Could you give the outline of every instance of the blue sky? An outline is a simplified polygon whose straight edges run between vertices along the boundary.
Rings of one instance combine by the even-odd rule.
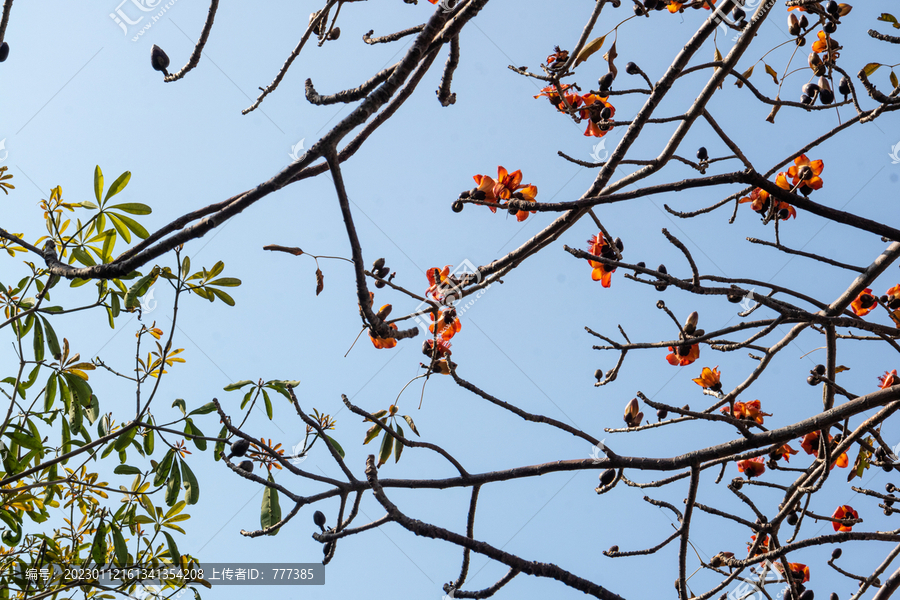
[[[142,23],[122,30],[109,15],[119,8],[135,20],[140,13],[133,3],[87,6],[16,3],[6,35],[11,57],[1,65],[0,130],[16,190],[2,200],[3,227],[34,240],[44,233],[38,202],[59,184],[67,201],[91,200],[93,168],[100,164],[108,183],[126,169],[133,175],[121,199],[154,207],[142,221],[151,231],[182,214],[253,187],[287,166],[298,141],[307,148],[350,110],[343,106],[312,107],[302,95],[306,77],[324,94],[355,86],[401,57],[410,39],[371,47],[360,40],[368,30],[382,35],[423,22],[434,8],[429,3],[349,3],[340,12],[341,39],[304,50],[276,91],[253,114],[240,114],[275,76],[318,6],[310,3],[265,3],[248,7],[221,6],[200,65],[179,82],[165,84],[149,64],[150,46],[157,43],[171,56],[173,72],[186,62],[206,15],[207,3],[178,0],[134,42]],[[521,222],[470,204],[457,215],[449,207],[475,174],[493,175],[501,164],[539,187],[538,201],[576,200],[597,173],[563,160],[556,151],[587,161],[618,144],[625,127],[613,129],[603,147],[539,98],[535,82],[510,72],[507,65],[538,67],[555,45],[572,48],[593,5],[528,2],[489,4],[461,36],[461,62],[453,81],[458,103],[442,108],[435,97],[443,54],[410,100],[343,168],[366,263],[383,256],[402,286],[423,294],[426,268],[466,262],[482,266],[516,248],[554,219],[544,212]],[[316,298],[313,260],[262,251],[264,244],[294,245],[316,255],[350,256],[332,181],[325,175],[278,191],[184,249],[196,267],[225,261],[225,275],[241,278],[234,309],[193,296],[182,301],[174,344],[187,360],[165,378],[154,408],[159,420],[178,417],[169,406],[176,397],[195,408],[217,396],[236,418],[241,395],[221,388],[240,379],[298,379],[300,405],[337,416],[337,438],[358,478],[374,445],[362,446],[366,425],[342,407],[341,393],[371,412],[390,406],[408,380],[420,373],[420,338],[377,351],[364,336],[344,359],[360,327],[352,271],[345,261],[321,260],[326,289]],[[582,428],[621,454],[667,457],[733,439],[736,432],[704,422],[628,435],[605,434],[604,427],[621,427],[622,409],[637,392],[673,405],[705,406],[709,400],[691,380],[703,366],[720,366],[726,389],[744,379],[756,363],[744,353],[719,354],[704,347],[699,362],[681,369],[666,364],[664,350],[631,352],[615,384],[593,388],[593,370],[612,368],[617,356],[594,350],[585,326],[618,339],[618,323],[634,342],[671,339],[678,333],[655,304],[661,297],[680,319],[696,309],[706,330],[740,321],[737,306],[672,290],[662,294],[615,274],[609,290],[590,280],[590,267],[562,250],[563,244],[584,249],[596,226],[584,219],[481,296],[465,315],[452,349],[461,376],[506,401]],[[600,552],[616,543],[623,551],[651,546],[671,534],[670,515],[640,500],[646,494],[681,504],[685,483],[647,491],[624,487],[598,498],[593,470],[490,485],[482,490],[475,536],[527,559],[555,563],[629,598],[669,594],[678,569],[674,544],[652,557],[609,560]],[[774,238],[745,205],[730,226],[731,205],[693,220],[677,220],[661,207],[693,211],[739,189],[696,190],[605,206],[596,212],[609,231],[625,241],[625,260],[667,265],[670,274],[688,276],[687,262],[659,233],[664,226],[688,245],[702,273],[777,282],[830,302],[848,287],[855,275],[745,242],[745,237]],[[591,445],[555,430],[523,422],[437,376],[430,379],[419,411],[420,381],[400,395],[400,412],[412,415],[424,440],[443,446],[473,473],[590,456]],[[178,546],[206,561],[316,562],[322,547],[311,538],[313,510],[322,509],[333,525],[337,501],[306,508],[274,538],[247,539],[239,531],[259,529],[260,488],[232,474],[208,452],[188,457],[201,483],[201,496]],[[457,577],[462,551],[389,526],[341,541],[323,587],[274,588],[274,598],[338,598],[372,594],[439,599],[442,584]],[[888,156],[900,137],[895,117],[851,128],[808,154],[825,160],[824,187],[813,200],[890,223],[895,217],[899,166]],[[708,109],[761,172],[852,115],[852,108],[809,113],[783,108],[773,126],[763,120],[770,110],[728,80]],[[808,370],[824,358],[821,336],[804,332],[752,388],[776,428],[816,413],[822,392],[805,384]],[[629,21],[619,28],[617,89],[642,84],[623,70],[633,60],[655,81],[708,13],[692,11]],[[781,228],[782,243],[865,267],[886,246],[882,241],[801,212]],[[125,314],[111,331],[100,311],[64,316],[56,328],[85,356],[130,368],[137,318]],[[392,490],[391,497],[409,516],[464,532],[468,492]],[[863,35],[888,3],[857,5],[834,36],[845,46],[840,61],[849,72],[887,57],[891,49]],[[841,384],[858,394],[873,390],[877,375],[898,365],[877,343],[846,343],[840,353]],[[751,533],[733,523],[698,514],[694,544],[704,560],[724,549],[741,556]],[[851,503],[874,531],[896,528],[873,503],[854,495],[841,472],[830,478],[812,510],[829,515],[838,504]],[[290,447],[302,440],[303,426],[288,403],[277,399],[274,422],[257,409],[243,430]],[[381,477],[449,477],[456,471],[429,451],[406,449],[400,464],[387,463]],[[815,592],[848,595],[856,588],[824,565],[831,549],[809,549],[792,557],[811,566]],[[96,371],[91,378],[104,409],[126,421],[133,391]],[[656,116],[684,113],[711,73],[706,69],[678,81]],[[504,589],[508,598],[581,597],[551,581],[520,575]],[[742,71],[787,36],[782,7],[778,8],[738,67]],[[709,469],[702,479],[699,501],[748,516]],[[650,159],[659,153],[675,126],[647,126],[628,158]],[[690,159],[701,144],[716,158],[728,148],[700,121],[677,152]],[[873,543],[845,551],[841,566],[857,573],[873,568],[888,550]],[[475,555],[467,589],[488,587],[507,569]],[[77,305],[92,302],[93,288],[59,286],[53,292],[53,304]],[[172,293],[156,284],[158,308],[143,317],[169,332]],[[607,69],[598,54],[579,67],[575,81],[588,90]],[[318,444],[302,468],[336,477],[340,471]],[[594,31],[601,36],[631,14],[626,1],[621,9],[604,11]],[[376,290],[375,305],[391,302],[396,314],[418,304],[393,291]],[[674,161],[646,184],[681,180],[696,173]],[[619,119],[634,116],[646,96],[613,97]],[[280,472],[276,479],[299,494],[316,493],[323,488]],[[0,277],[6,285],[24,275],[21,259],[3,261]],[[381,517],[384,510],[367,494],[356,525]],[[797,99],[808,70],[789,76],[781,96]],[[793,48],[787,44],[764,59],[782,74]],[[751,81],[772,97],[777,88],[759,64]],[[202,592],[209,598],[241,598],[250,589],[231,587]],[[889,476],[869,470],[863,478],[869,488],[882,489]],[[874,286],[879,294],[900,280],[893,267]],[[779,498],[755,488],[755,497],[772,511]],[[196,420],[207,435],[219,431],[216,417]],[[829,524],[809,522],[802,535],[831,531]],[[708,40],[694,64],[713,59],[713,42]],[[733,37],[720,31],[716,43],[726,55]],[[709,174],[741,168],[730,161],[713,165]],[[884,439],[900,443],[900,433],[887,424]],[[701,571],[695,592],[714,581]],[[9,346],[2,347],[4,365],[15,361]],[[112,486],[131,482],[108,472]],[[887,88],[884,68],[872,80]],[[730,464],[724,481],[739,474]],[[806,64],[801,50],[793,68]]]

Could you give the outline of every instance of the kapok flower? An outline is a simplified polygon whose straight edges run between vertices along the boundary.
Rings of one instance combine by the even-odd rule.
[[[771,416],[771,414],[760,411],[761,405],[759,399],[749,402],[735,402],[732,413],[733,417],[738,419],[753,420],[759,424],[763,424],[765,416]],[[722,407],[722,413],[729,413],[729,407]]]
[[[857,512],[850,505],[843,505],[838,507],[832,516],[835,519],[858,519],[859,517]],[[848,525],[836,522],[832,522],[832,526],[836,532],[847,532],[852,531],[852,525]]]
[[[737,462],[738,470],[743,473],[749,479],[753,477],[757,477],[765,472],[764,458],[760,456],[754,458],[738,461]]]
[[[424,355],[430,358],[441,358],[450,356],[452,353],[450,349],[451,343],[442,339],[438,339],[435,347],[435,343],[433,339],[429,338],[423,342],[422,351]]]
[[[767,215],[770,209],[770,194],[760,188],[754,188],[748,196],[740,199],[738,203],[751,203],[751,209],[763,216]],[[793,206],[783,201],[779,201],[777,207],[777,217],[781,220],[786,220],[792,217],[796,218],[796,211]],[[779,173],[776,179],[776,185],[786,190],[790,190],[791,187],[786,178],[785,173]]]
[[[752,190],[749,196],[740,199],[738,203],[751,203],[751,209],[754,211],[764,215],[768,210],[769,200],[770,194],[758,187]]]
[[[794,165],[788,169],[787,174],[792,180],[794,187],[799,185],[798,189],[802,194],[807,195],[813,190],[821,189],[823,182],[820,176],[824,168],[824,162],[821,160],[810,161],[805,154],[802,154],[794,159]]]
[[[673,14],[680,11],[684,3],[679,1],[671,0],[670,1],[667,7],[668,11]]]
[[[461,324],[457,316],[456,308],[444,308],[440,312],[436,323],[432,323],[429,327],[429,332],[434,333],[437,325],[438,336],[444,340],[450,340],[455,334],[459,332],[461,328]],[[428,314],[433,322],[435,319],[434,312]]]
[[[858,316],[864,316],[873,310],[877,305],[877,299],[871,294],[872,290],[871,288],[867,288],[858,295],[856,299],[852,301],[850,306],[852,311]]]
[[[616,258],[616,254],[609,245],[606,240],[604,234],[601,232],[588,240],[589,247],[588,252],[593,255],[612,260]],[[616,268],[597,261],[589,260],[589,264],[593,267],[592,276],[592,280],[597,281],[601,281],[603,287],[609,288],[611,284],[611,274],[616,271]]]
[[[703,367],[700,377],[691,380],[704,388],[716,392],[721,391],[722,387],[720,380],[721,373],[718,370],[718,365],[715,368],[711,369],[707,367]]]
[[[890,371],[886,371],[884,375],[879,376],[879,388],[884,389],[896,385],[900,385],[900,378],[898,378],[898,374],[896,369]]]
[[[769,536],[767,535],[764,539],[759,545],[754,556],[761,554],[767,553],[769,550]],[[747,544],[749,552],[752,547],[753,543],[757,538],[755,534],[751,536],[751,542]]]
[[[513,195],[514,198],[534,203],[537,192],[537,187],[531,184],[528,184],[517,191]],[[519,210],[516,214],[517,221],[520,222],[526,220],[529,214],[533,214],[537,211],[531,211]]]
[[[447,265],[441,270],[437,268],[432,268],[425,272],[430,285],[425,294],[432,297],[439,302],[443,299],[443,292],[447,290],[445,285],[449,280],[449,273],[450,265]]]
[[[834,39],[829,37],[824,31],[819,31],[817,34],[818,40],[812,44],[811,48],[813,52],[820,53],[829,49],[836,50],[839,46],[838,42]]]
[[[603,137],[613,128],[611,121],[615,114],[615,107],[608,102],[608,97],[603,97],[593,94],[587,94],[581,97],[586,108],[580,111],[580,117],[587,120],[587,125],[584,136]],[[609,109],[606,115],[603,114],[606,109]]]
[[[801,441],[801,446],[806,453],[810,455],[818,456],[819,439],[820,435],[819,431],[814,431],[805,435]],[[835,465],[845,469],[849,465],[849,460],[845,452],[832,463],[830,468],[833,469]],[[828,438],[829,445],[833,445],[833,438],[829,433]]]
[[[546,62],[548,66],[555,62],[558,63],[563,63],[568,60],[569,52],[565,50],[561,50],[559,46],[555,46],[555,52],[547,57]]]
[[[694,344],[690,346],[684,344],[667,348],[672,352],[665,358],[672,366],[686,366],[691,364],[699,358],[700,351],[699,344]]]
[[[779,448],[770,453],[770,458],[777,461],[783,458],[787,462],[789,462],[791,454],[792,455],[798,454],[799,451],[794,449],[788,444],[784,444]]]
[[[473,194],[473,199],[480,201],[496,202],[497,200],[494,194],[493,190],[496,184],[495,180],[488,175],[474,175],[473,178],[478,186]],[[494,213],[496,213],[496,207],[492,206],[487,207]]]
[[[810,578],[809,573],[809,568],[807,565],[799,563],[788,563],[788,567],[796,581],[800,579],[799,583],[804,583],[808,582]],[[781,572],[783,572],[783,565],[778,561],[774,566]]]
[[[546,97],[550,99],[551,103],[555,105],[560,102],[560,98],[556,88],[551,85],[541,89],[539,94],[534,96],[535,99],[542,97]],[[571,86],[570,84],[559,85],[564,94]]]
[[[509,174],[504,167],[498,165],[498,177],[493,189],[493,193],[496,198],[504,200],[508,200],[514,192],[521,187],[522,174],[521,169]]]
[[[389,349],[395,347],[397,344],[397,340],[392,337],[384,337],[384,338],[377,336],[370,328],[369,332],[369,336],[374,346],[379,349]],[[398,329],[396,324],[393,323],[387,326],[394,331]]]

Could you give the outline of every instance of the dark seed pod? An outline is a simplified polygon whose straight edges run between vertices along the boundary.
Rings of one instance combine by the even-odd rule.
[[[828,21],[823,25],[823,29],[826,33],[831,34],[835,33],[837,26],[834,22],[830,21]]]
[[[612,483],[616,476],[616,469],[606,469],[600,476],[600,485],[603,487],[607,486]]]
[[[633,10],[636,16],[641,16],[647,13],[645,10],[642,6],[638,4],[634,4],[633,6]]]
[[[730,487],[731,487],[736,490],[740,490],[742,488],[743,484],[743,480],[741,479],[736,479],[731,482]]]
[[[614,545],[610,547],[607,552],[609,554],[614,554],[618,552],[619,551],[619,547],[616,545]]]
[[[327,39],[332,40],[337,40],[340,36],[341,31],[339,27],[334,27],[329,33],[327,37]]]
[[[826,373],[826,369],[824,365],[820,364],[818,364],[814,369],[815,374],[821,376],[825,374]]]
[[[788,209],[780,209],[778,212],[778,218],[781,220],[786,220],[790,217],[790,213]]]
[[[800,600],[814,600],[814,594],[813,590],[809,589],[807,589],[802,593],[800,594],[799,599]]]
[[[893,505],[897,499],[892,495],[885,498],[885,505],[891,507],[889,506],[893,506]]]
[[[626,73],[633,75],[639,74],[640,70],[636,64],[636,63],[632,62],[628,62],[626,66]]]
[[[460,193],[459,198],[461,199],[465,199],[470,197],[470,191],[464,191]]]
[[[805,46],[806,42],[806,38],[801,36],[796,38],[796,46],[801,47]]]
[[[471,198],[477,201],[480,201],[485,199],[487,194],[483,191],[475,189],[471,194]]]
[[[657,416],[660,421],[664,420],[667,417],[668,413],[666,409],[658,409],[657,412]]]
[[[727,300],[732,303],[740,303],[743,298],[741,295],[737,294],[728,294],[727,296]]]
[[[883,471],[889,473],[893,471],[893,466],[889,464],[886,464],[882,466]]]
[[[4,41],[0,46],[0,62],[4,62],[7,58],[9,54],[9,47],[8,43]]]
[[[889,298],[887,295],[881,295],[879,299],[881,303],[886,305],[888,304],[890,299]]]
[[[613,83],[614,78],[613,73],[609,72],[599,78],[598,83],[600,91],[608,91]]]
[[[252,472],[253,468],[253,462],[250,460],[243,460],[238,466],[239,469],[244,471],[248,473]]]
[[[153,45],[151,51],[151,64],[154,70],[161,71],[168,77],[167,69],[170,63],[170,60],[166,53],[159,47],[157,45]]]
[[[824,75],[826,70],[826,66],[817,53],[811,52],[808,58],[808,63],[810,67],[813,71],[816,76],[820,76]]]
[[[657,291],[662,292],[666,290],[669,284],[665,283],[659,283],[654,286]]]
[[[892,493],[897,490],[897,489],[894,484],[890,483],[885,484],[885,489],[887,493]]]
[[[605,106],[600,112],[600,116],[603,121],[609,120],[609,119],[611,115],[611,110],[610,108]]]
[[[701,146],[697,151],[696,155],[698,160],[703,161],[709,160],[708,159],[708,152],[706,148]]]
[[[850,79],[844,75],[839,82],[838,90],[842,95],[847,96],[851,94]]]
[[[865,294],[860,297],[860,304],[862,308],[866,309],[870,308],[876,304],[876,300],[875,297],[869,294]]]
[[[464,205],[462,201],[458,199],[458,200],[454,201],[451,206],[453,212],[458,213],[462,211],[464,207]]]
[[[734,21],[740,21],[745,18],[746,14],[740,7],[736,5],[732,11],[732,17]]]
[[[381,270],[385,267],[385,259],[383,258],[377,258],[373,263],[373,272],[377,272]]]
[[[636,264],[636,266],[643,268],[646,268],[646,263],[642,261]]]
[[[891,516],[892,512],[891,509],[887,508],[886,507],[883,511],[883,514],[886,516]]]
[[[834,102],[834,94],[832,90],[828,89],[822,89],[819,96],[819,100],[822,105],[828,105]]]
[[[834,0],[829,0],[826,6],[826,11],[833,16],[838,17],[841,11],[838,3]]]
[[[813,99],[810,97],[806,95],[801,95],[800,103],[804,105],[810,105],[813,103]]]
[[[390,269],[389,268],[385,266],[378,270],[375,274],[379,277],[383,279],[387,277],[390,271]]]
[[[830,600],[839,600],[839,596],[835,593],[833,591],[830,595]]]
[[[790,36],[798,36],[801,30],[799,20],[792,11],[788,16],[788,28]]]
[[[787,523],[792,526],[796,525],[799,519],[798,515],[795,513],[791,513],[787,516],[786,521]]]
[[[324,526],[326,523],[326,517],[324,513],[320,511],[315,511],[314,516],[314,523],[318,526],[324,530]]]
[[[667,270],[664,264],[660,264],[657,270],[659,272],[663,274],[667,274]]]
[[[807,29],[809,23],[807,18],[806,15],[802,15],[799,22],[801,29]]]
[[[819,378],[812,375],[810,375],[807,379],[807,383],[811,386],[815,386],[819,384],[820,382]]]
[[[598,381],[602,380],[603,376],[603,372],[601,369],[597,369],[594,374],[596,380]]]
[[[812,98],[814,98],[818,94],[820,90],[819,86],[813,83],[806,83],[802,88],[802,93]]]
[[[658,4],[658,0],[644,0],[643,4],[645,5],[643,6],[649,10],[653,10],[656,9]]]
[[[836,560],[840,558],[842,554],[842,550],[839,546],[833,550],[831,557],[832,555],[832,560]]]
[[[376,281],[375,283],[375,287],[379,289],[383,288],[387,285],[382,281]]]
[[[885,451],[883,447],[879,446],[876,450],[875,452],[875,456],[879,461],[883,461],[885,458]]]
[[[617,249],[621,252],[624,250],[624,244],[621,238],[617,237],[616,239],[615,237],[614,243]]]

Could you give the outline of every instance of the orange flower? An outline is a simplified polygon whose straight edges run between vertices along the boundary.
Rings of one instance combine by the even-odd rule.
[[[900,308],[900,284],[894,286],[887,290],[886,294],[889,298],[887,304],[889,309],[896,309]]]
[[[531,184],[528,184],[513,194],[513,197],[530,202],[534,202],[537,192],[537,187]],[[537,211],[531,211],[519,210],[516,214],[517,221],[520,222],[526,220],[529,214],[533,214]]]
[[[555,62],[559,63],[563,63],[567,60],[569,56],[569,52],[565,50],[561,50],[559,46],[555,46],[555,52],[547,57],[546,62],[548,66]]]
[[[584,135],[586,136],[601,137],[605,136],[613,127],[611,121],[615,114],[615,107],[609,103],[607,97],[601,97],[594,94],[587,94],[581,97],[585,106],[590,108],[581,110],[579,114],[582,119],[586,119],[588,122]],[[609,113],[604,120],[602,113],[608,107]]]
[[[746,475],[747,478],[757,477],[766,471],[763,457],[759,456],[754,458],[743,460],[737,462],[738,470]]]
[[[896,369],[890,371],[886,371],[884,375],[879,376],[879,386],[882,390],[895,385],[900,385],[900,378],[898,378],[898,374]]]
[[[450,349],[451,344],[448,341],[440,339],[437,340],[436,351],[435,348],[435,343],[433,339],[429,338],[423,342],[422,351],[424,355],[430,358],[438,358],[450,356],[452,353]]]
[[[769,537],[768,534],[760,544],[754,556],[766,553],[769,551]],[[751,543],[748,543],[748,553],[753,545],[752,543],[758,538],[755,534],[751,536]]]
[[[741,198],[738,203],[751,203],[751,209],[758,213],[765,214],[768,210],[768,205],[770,194],[760,188],[754,188],[748,197]]]
[[[843,505],[838,507],[832,516],[835,519],[858,519],[858,513],[850,505]],[[836,522],[832,522],[833,527],[836,532],[847,532],[852,531],[852,525],[847,525]]]
[[[616,260],[616,255],[612,248],[607,242],[602,231],[588,240],[589,247],[588,252],[593,255],[612,260]],[[601,281],[603,288],[609,288],[611,284],[611,274],[616,271],[616,268],[597,261],[589,260],[589,264],[593,267],[592,276],[592,280],[597,281]]]
[[[682,345],[667,348],[672,352],[665,357],[669,363],[674,366],[686,366],[691,364],[696,361],[700,354],[699,344],[694,344],[690,346]]]
[[[449,276],[450,265],[447,265],[441,270],[437,268],[432,268],[425,272],[430,285],[426,291],[426,295],[431,297],[438,301],[443,300],[445,292],[454,289]],[[450,282],[449,287],[446,283]]]
[[[770,453],[770,457],[776,461],[782,458],[787,462],[789,462],[791,454],[792,455],[798,454],[799,450],[794,450],[790,445],[784,444],[779,448]]]
[[[521,187],[522,174],[521,169],[509,174],[504,167],[498,165],[498,177],[493,189],[494,196],[499,199],[507,200],[512,196],[510,195]]]
[[[765,416],[771,416],[771,414],[760,411],[761,404],[758,399],[747,403],[741,402],[734,403],[733,414],[734,418],[740,419],[753,420],[759,424],[763,424]],[[722,413],[727,413],[729,409],[727,406],[722,408]]]
[[[480,201],[483,200],[489,202],[496,202],[497,200],[494,195],[493,190],[496,183],[493,178],[481,174],[472,176],[478,186],[472,196],[476,200]],[[488,206],[492,213],[496,213],[496,207],[492,206]]]
[[[667,7],[668,11],[673,14],[680,11],[683,5],[683,2],[675,1],[673,0],[669,2]]]
[[[813,52],[819,53],[824,52],[827,50],[833,52],[839,48],[839,43],[834,38],[830,38],[824,31],[819,31],[817,34],[818,40],[812,44],[811,48]]]
[[[542,88],[539,94],[534,96],[535,99],[542,97],[546,97],[550,99],[551,103],[556,104],[560,101],[559,95],[556,88],[553,85]],[[571,86],[570,84],[559,85],[564,94]]]
[[[805,435],[801,441],[801,446],[808,455],[818,455],[819,439],[820,435],[819,431],[814,431]],[[848,467],[849,461],[846,453],[842,453],[833,463],[830,468],[833,469],[835,465],[844,468]],[[829,433],[828,440],[829,444],[833,444],[833,438]]]
[[[810,161],[804,153],[794,159],[794,165],[788,169],[787,175],[792,178],[792,182],[795,187],[799,185],[798,189],[803,195],[808,195],[810,191],[821,189],[823,185],[823,181],[819,176],[824,168],[824,162],[821,160]],[[808,168],[808,177],[801,182],[801,170],[806,171],[804,167]]]
[[[703,367],[700,377],[691,380],[704,388],[716,392],[721,391],[722,387],[720,380],[721,373],[718,370],[718,366],[714,367],[716,368],[710,369],[707,367]]]
[[[389,349],[394,347],[398,344],[396,338],[388,337],[383,338],[374,334],[370,328],[369,332],[369,336],[375,347],[379,349]],[[392,323],[388,327],[393,330],[398,330],[397,325]]]
[[[862,292],[861,292],[855,300],[851,302],[851,310],[858,316],[864,316],[873,310],[877,305],[876,298],[871,294],[872,290],[871,288],[867,288]]]
[[[451,307],[441,310],[437,323],[433,323],[428,327],[431,333],[435,333],[435,327],[437,324],[439,337],[445,340],[450,340],[455,334],[459,332],[461,328],[461,324],[457,316],[456,309]],[[435,319],[434,312],[428,314],[433,322]]]
[[[795,579],[801,579],[800,583],[805,583],[809,581],[809,569],[807,565],[799,563],[787,563],[792,574]],[[774,565],[781,572],[783,572],[783,565],[779,562]]]
[[[770,194],[760,188],[754,188],[748,197],[741,198],[738,203],[751,203],[751,209],[756,212],[764,216],[769,212],[770,204]],[[796,210],[789,204],[780,200],[777,206],[777,215],[779,219],[784,220],[792,217],[796,218]],[[786,190],[790,190],[791,187],[786,178],[785,173],[779,173],[776,179],[776,185]]]

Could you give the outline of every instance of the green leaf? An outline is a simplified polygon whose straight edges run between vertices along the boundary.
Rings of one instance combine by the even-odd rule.
[[[209,402],[198,408],[191,411],[188,415],[189,416],[197,414],[202,415],[208,414],[216,411],[215,403]]]
[[[106,557],[108,549],[106,538],[108,527],[102,520],[98,527],[91,548],[91,556],[95,564],[99,566],[106,564]]]
[[[210,280],[220,274],[224,269],[224,261],[217,261],[207,274],[207,279]]]
[[[898,80],[897,76],[893,70],[891,70],[890,77],[889,77],[891,85],[895,88],[899,85],[900,85],[900,81],[899,83]]]
[[[237,278],[231,277],[223,277],[210,282],[206,285],[225,287],[236,287],[241,285],[241,280]]]
[[[190,418],[186,419],[185,432],[187,434],[197,436],[204,436],[203,432],[196,426]],[[192,441],[199,451],[204,451],[207,449],[207,441],[204,439],[192,438]]]
[[[101,170],[98,164],[95,168],[94,177],[94,186],[95,196],[98,203],[101,202],[101,198],[104,186],[104,178]]]
[[[186,462],[182,461],[182,468],[184,479],[184,488],[186,491],[185,498],[186,504],[193,505],[198,502],[200,495],[200,490],[198,480]]]
[[[90,255],[81,248],[73,248],[72,251],[72,256],[77,260],[84,265],[89,266],[94,266],[97,264]]]
[[[139,215],[147,215],[152,213],[151,207],[145,204],[139,203],[123,203],[120,204],[109,206],[108,209],[116,209],[130,214]]]
[[[172,506],[177,502],[181,486],[181,477],[179,467],[179,461],[175,460],[172,465],[172,469],[169,477],[167,481],[167,485],[165,499],[167,506]]]
[[[52,356],[55,360],[59,360],[61,357],[61,348],[56,334],[46,318],[41,317],[46,335],[46,339],[48,347]]]
[[[395,464],[399,462],[400,457],[405,445],[398,441],[395,441]],[[402,428],[398,422],[397,427],[397,433],[403,438],[403,432]]]
[[[231,391],[239,389],[254,382],[250,380],[240,380],[242,381],[235,382],[228,385],[223,388],[226,391]]]
[[[45,393],[44,410],[49,411],[52,407],[55,400],[57,387],[57,374],[53,373],[48,379],[46,386]]]
[[[122,464],[115,467],[114,472],[115,474],[130,475],[141,475],[142,471],[138,468],[130,465]]]
[[[71,430],[77,435],[81,430],[83,422],[83,416],[81,403],[77,401],[72,401],[70,403],[67,416]]]
[[[187,275],[190,271],[190,258],[186,255],[182,260],[182,275]]]
[[[41,441],[23,432],[17,431],[8,431],[5,435],[18,444],[23,447],[33,450],[42,451],[42,446]]]
[[[115,561],[118,566],[123,567],[128,564],[128,553],[125,539],[118,525],[112,524],[111,528],[114,546],[114,555]]]
[[[179,564],[181,555],[173,538],[168,532],[162,531],[163,535],[166,537],[168,550],[170,558],[174,563]]]
[[[116,179],[110,187],[106,195],[104,200],[107,200],[122,191],[127,185],[130,180],[131,175],[131,171],[125,171]]]
[[[266,391],[267,390],[263,390],[263,394],[266,413],[270,421],[273,417],[273,413],[272,404],[270,398]]]
[[[224,452],[225,446],[224,438],[228,435],[228,431],[227,427],[223,425],[217,437],[222,441],[217,442],[215,446],[214,453],[214,461],[220,461],[220,454]]]
[[[132,218],[121,215],[115,215],[115,217],[119,219],[137,236],[142,239],[149,237],[149,232],[145,228]]]
[[[44,358],[44,354],[45,346],[43,330],[40,319],[35,319],[33,345],[35,361],[40,363]]]
[[[110,307],[113,318],[115,318],[119,316],[121,310],[121,306],[118,294],[113,293],[109,295],[110,303]]]
[[[326,434],[325,437],[328,442],[333,446],[342,459],[345,458],[345,453],[339,443],[331,437]]]
[[[82,406],[87,407],[91,406],[91,399],[92,389],[86,381],[76,375],[69,373],[63,373],[63,376],[71,389],[75,395],[76,402]]]
[[[420,435],[411,417],[407,415],[403,415],[404,420],[408,423],[414,433],[418,436]]]
[[[281,519],[281,510],[277,490],[271,487],[266,486],[264,489],[261,510],[261,527],[265,529],[278,523]],[[268,476],[268,481],[274,483],[274,480],[270,472]],[[278,529],[269,533],[269,535],[277,535]]]
[[[154,429],[147,428],[144,433],[143,440],[143,444],[144,450],[147,455],[151,455],[153,453],[155,440]]]
[[[184,400],[179,398],[174,401],[173,402],[171,406],[173,407],[177,407],[182,413],[184,415],[186,411],[186,404]]]
[[[90,406],[85,407],[84,414],[88,420],[89,424],[93,424],[99,416],[100,412],[98,399],[96,395],[92,393]]]
[[[169,473],[174,457],[175,452],[173,449],[169,449],[161,462],[157,466],[156,473],[153,484],[154,488],[160,486],[166,479]]]
[[[120,452],[126,449],[134,438],[137,432],[138,428],[134,426],[118,436],[115,441],[114,444],[115,449]]]
[[[125,224],[121,219],[121,215],[113,213],[109,213],[109,217],[115,229],[118,233],[123,239],[127,243],[131,243],[131,235],[128,228]]]
[[[139,305],[139,298],[145,294],[158,277],[159,273],[159,267],[154,267],[148,275],[142,277],[135,283],[129,289],[125,296],[125,309],[137,308]]]
[[[382,444],[380,449],[378,467],[379,467],[385,464],[389,458],[391,454],[393,442],[393,437],[385,430],[383,437]],[[393,426],[388,426],[388,429],[393,430]]]
[[[234,306],[235,302],[232,297],[228,294],[216,288],[208,288],[208,291],[212,293],[215,296],[219,298],[226,304],[229,306]]]

